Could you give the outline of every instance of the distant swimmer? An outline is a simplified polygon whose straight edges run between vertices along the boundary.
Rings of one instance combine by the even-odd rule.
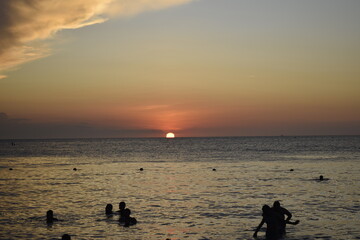
[[[73,168],[73,171],[77,171],[77,168]]]
[[[130,209],[126,208],[124,211],[123,216],[124,214],[124,227],[127,227],[137,224],[137,220],[135,218],[131,217],[130,216],[131,212]],[[120,219],[119,220],[120,222]]]
[[[290,169],[290,171],[294,171],[294,169]]]
[[[277,240],[281,238],[280,230],[281,222],[282,219],[280,214],[276,212],[267,205],[263,205],[262,210],[263,214],[262,215],[263,217],[260,223],[256,229],[253,235],[254,238],[257,238],[257,234],[265,222],[267,224],[266,231],[266,239],[269,240]]]
[[[71,240],[71,239],[70,235],[66,234],[65,234],[62,236],[62,240]]]
[[[281,219],[279,227],[280,234],[283,235],[286,233],[286,224],[290,224],[295,225],[299,223],[299,221],[291,222],[290,219],[292,218],[292,214],[285,208],[281,207],[280,203],[279,201],[275,201],[273,204],[273,208],[272,209],[279,214],[280,214],[281,218]],[[285,218],[286,215],[286,220]]]
[[[109,215],[113,214],[113,210],[112,212],[113,208],[113,205],[111,204],[107,204],[105,210],[106,215]]]
[[[211,170],[216,171],[216,169],[214,168]]]
[[[328,178],[324,178],[323,175],[320,175],[318,179],[316,180],[321,181],[325,181],[330,179]]]
[[[138,170],[142,171],[145,169],[141,168]]]
[[[52,210],[48,210],[46,216],[46,220],[48,224],[50,224],[54,222],[54,221],[58,221],[58,219],[53,217],[53,212]]]
[[[9,170],[13,170],[13,168],[9,168]]]

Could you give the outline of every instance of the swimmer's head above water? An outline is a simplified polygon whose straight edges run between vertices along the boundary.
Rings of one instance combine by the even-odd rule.
[[[105,209],[105,213],[108,214],[112,214],[113,207],[112,204],[107,204]]]
[[[58,221],[58,219],[53,217],[53,212],[52,210],[48,210],[46,214],[46,217],[47,223],[51,223],[55,221]]]
[[[279,208],[280,206],[280,202],[278,201],[274,201],[273,206],[275,208]]]
[[[119,210],[124,210],[126,206],[126,203],[122,201],[122,202],[119,203]]]

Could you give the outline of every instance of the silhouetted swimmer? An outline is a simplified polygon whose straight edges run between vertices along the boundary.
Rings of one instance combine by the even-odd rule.
[[[13,168],[9,168],[9,170],[13,170]]]
[[[294,169],[290,169],[290,171],[294,171]]]
[[[50,224],[54,222],[54,221],[58,221],[58,219],[53,217],[53,212],[52,210],[48,210],[46,216],[47,223]]]
[[[106,215],[110,215],[113,214],[113,210],[112,212],[113,208],[112,204],[107,204],[105,210]]]
[[[62,240],[71,240],[71,239],[70,235],[66,234],[65,234],[62,236]]]
[[[73,171],[77,171],[77,168],[73,168]]]
[[[328,179],[330,178],[324,178],[323,175],[320,175],[318,179],[320,181],[330,180]]]
[[[291,222],[290,219],[292,218],[292,214],[285,208],[281,207],[280,203],[279,201],[275,201],[273,204],[273,208],[272,209],[279,214],[280,214],[281,218],[279,229],[281,235],[284,235],[286,232],[286,224],[291,224],[295,225],[299,223],[299,221]],[[286,215],[286,220],[285,218]]]
[[[124,214],[124,227],[128,227],[132,225],[134,225],[138,222],[137,221],[135,218],[131,217],[130,216],[131,212],[130,209],[126,208],[124,211],[123,216]],[[120,222],[120,219],[119,220]]]
[[[214,169],[213,167],[212,171],[216,171],[215,167]]]
[[[142,171],[145,169],[141,168],[138,170]]]
[[[267,205],[264,205],[262,208],[263,213],[262,216],[263,216],[262,220],[256,229],[253,235],[254,238],[257,238],[257,234],[265,222],[267,224],[266,231],[266,239],[269,240],[276,240],[280,239],[281,235],[279,230],[281,222],[281,216]]]
[[[118,212],[120,216],[119,220],[120,222],[124,222],[125,221],[124,212],[126,205],[126,203],[122,201],[122,202],[119,203],[119,210],[116,212]]]

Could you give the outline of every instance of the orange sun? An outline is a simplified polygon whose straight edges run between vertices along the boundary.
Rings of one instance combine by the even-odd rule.
[[[175,138],[175,134],[170,132],[166,134],[166,138]]]

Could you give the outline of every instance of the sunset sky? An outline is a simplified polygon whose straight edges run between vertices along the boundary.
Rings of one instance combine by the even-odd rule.
[[[177,137],[223,136],[314,135],[350,135],[360,134],[360,0],[352,0],[178,0],[74,0],[70,1],[52,0],[1,0],[0,5],[0,139],[30,138],[109,137],[164,137],[167,132],[174,132]]]

